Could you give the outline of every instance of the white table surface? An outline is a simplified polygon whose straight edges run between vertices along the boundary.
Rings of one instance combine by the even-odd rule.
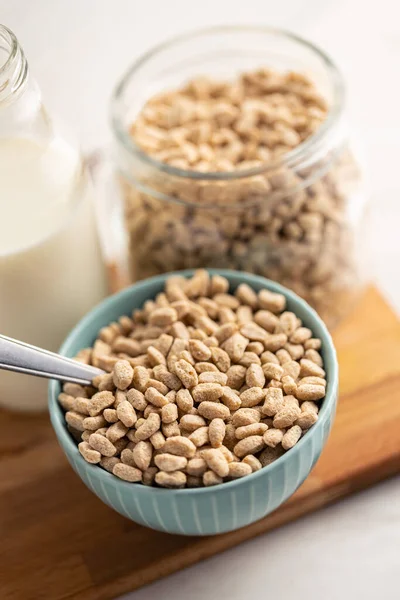
[[[136,56],[165,38],[188,29],[215,24],[271,24],[289,28],[310,38],[330,52],[347,77],[351,102],[352,121],[367,152],[373,193],[373,228],[371,242],[374,252],[371,271],[392,304],[400,311],[400,238],[399,234],[400,198],[399,158],[400,154],[400,6],[396,0],[280,0],[276,2],[261,0],[204,0],[200,2],[172,0],[0,0],[0,21],[14,30],[23,46],[49,106],[77,131],[86,150],[106,144],[108,138],[107,109],[110,92],[118,77]],[[124,597],[128,600],[145,600],[166,598],[199,600],[205,598],[237,600],[253,597],[298,600],[322,597],[326,600],[374,600],[380,596],[388,600],[400,599],[398,579],[400,536],[400,479],[396,478],[269,534],[261,536],[221,555]]]

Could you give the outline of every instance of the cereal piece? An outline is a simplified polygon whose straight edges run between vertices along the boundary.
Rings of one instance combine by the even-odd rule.
[[[121,421],[118,421],[118,422],[110,426],[107,431],[106,436],[108,440],[114,444],[119,439],[125,436],[129,428],[124,425]]]
[[[165,442],[165,438],[163,434],[160,430],[157,430],[149,439],[155,450],[158,450],[162,448]]]
[[[196,447],[192,441],[188,438],[181,436],[175,436],[167,439],[164,445],[163,450],[164,453],[168,453],[179,456],[182,456],[186,458],[191,458],[195,455]]]
[[[127,389],[132,382],[133,376],[133,369],[127,360],[118,360],[114,367],[113,376],[113,381],[115,385],[118,389],[123,390]]]
[[[246,385],[250,386],[248,388],[255,387],[263,388],[265,384],[265,377],[263,369],[259,364],[253,364],[248,367],[246,374]]]
[[[195,402],[201,403],[205,401],[210,402],[216,402],[221,397],[223,393],[223,389],[221,385],[217,383],[198,383],[191,391],[193,398]]]
[[[213,362],[216,366],[219,371],[226,373],[229,369],[231,365],[231,360],[229,355],[226,351],[221,348],[217,347],[211,347],[211,358]]]
[[[244,304],[248,305],[255,310],[258,306],[258,298],[256,293],[248,284],[242,283],[237,287],[235,294],[238,299]]]
[[[166,365],[166,357],[156,348],[152,345],[150,345],[147,349],[147,355],[149,359],[150,365],[153,367],[159,365]]]
[[[221,344],[236,333],[238,330],[237,324],[231,321],[228,321],[221,325],[214,333],[215,336],[219,343]]]
[[[285,310],[286,301],[285,296],[281,294],[272,292],[266,289],[262,289],[258,294],[258,300],[260,308],[265,309],[274,313],[280,313]]]
[[[297,361],[301,359],[303,357],[304,353],[304,349],[303,345],[297,344],[298,345],[287,343],[286,343],[284,347],[284,348],[289,354],[292,360]]]
[[[98,429],[107,425],[107,423],[103,415],[97,415],[94,417],[86,417],[83,422],[83,425],[85,429],[92,431],[97,431]]]
[[[255,423],[260,423],[260,413],[258,410],[251,408],[241,408],[236,411],[232,417],[232,423],[235,428],[248,425]]]
[[[244,462],[233,462],[228,465],[229,471],[229,478],[234,479],[240,478],[247,475],[251,474],[253,471],[251,465],[247,464]]]
[[[193,488],[202,487],[203,483],[202,481],[202,477],[197,476],[187,475],[186,486],[186,487],[191,488]]]
[[[301,411],[299,407],[292,403],[287,403],[287,398],[293,398],[290,396],[286,396],[283,406],[279,410],[274,416],[273,425],[276,428],[284,428],[291,427],[300,415]]]
[[[89,411],[90,401],[88,398],[84,397],[75,397],[73,402],[73,406],[72,410],[81,414],[83,414],[87,416],[89,415]]]
[[[146,385],[150,377],[148,372],[146,368],[142,366],[135,366],[133,373],[133,383],[135,387],[138,391],[143,392],[146,390]]]
[[[206,316],[200,316],[196,321],[196,326],[204,331],[208,336],[214,334],[215,332],[218,328],[218,326],[213,320]]]
[[[281,443],[284,434],[284,430],[275,428],[271,428],[266,431],[263,435],[263,439],[265,444],[270,447],[274,448],[279,444]]]
[[[323,361],[321,356],[318,351],[317,351],[313,349],[309,349],[307,350],[306,350],[304,355],[306,359],[310,360],[316,364],[320,367],[323,367]]]
[[[300,426],[302,430],[306,430],[310,428],[311,426],[315,424],[318,419],[318,413],[311,411],[303,411],[303,404],[301,408],[302,412],[298,417],[295,423],[296,425]]]
[[[308,384],[301,383],[297,388],[296,393],[296,397],[300,400],[308,400],[312,401],[319,400],[325,397],[326,393],[325,386],[320,385]]]
[[[169,404],[164,405],[161,410],[161,419],[163,423],[171,423],[177,420],[178,418],[178,406],[172,403],[167,403]]]
[[[210,420],[216,418],[220,418],[224,420],[229,419],[230,415],[230,411],[228,407],[223,404],[211,401],[202,401],[198,407],[199,414],[204,417]]]
[[[310,384],[315,385],[322,386],[326,387],[327,383],[325,379],[320,377],[311,376],[307,376],[307,377],[302,378],[298,381],[299,385],[306,384]]]
[[[304,347],[306,351],[311,349],[316,350],[320,350],[321,346],[321,340],[316,338],[311,338],[304,342]]]
[[[209,442],[208,431],[208,427],[200,427],[190,434],[188,439],[197,447],[201,447]]]
[[[96,416],[105,409],[113,405],[115,398],[111,391],[102,391],[94,394],[90,400],[89,408],[89,412],[90,416]]]
[[[298,362],[294,361],[289,361],[291,362],[286,362],[283,366],[283,372],[282,376],[290,376],[292,379],[296,381],[299,376],[300,372],[300,366]]]
[[[176,375],[178,376],[184,386],[188,389],[192,388],[198,384],[198,376],[195,370],[191,364],[184,360],[178,360],[174,366]]]
[[[282,388],[285,394],[290,395],[296,395],[297,389],[297,385],[294,379],[287,375],[282,377]]]
[[[119,420],[117,414],[117,410],[108,408],[103,411],[103,415],[105,419],[108,423],[115,423]]]
[[[167,327],[171,325],[177,321],[178,317],[177,313],[175,309],[171,307],[164,307],[160,308],[157,308],[150,313],[149,318],[149,324],[154,326],[163,328]]]
[[[222,391],[222,395],[219,400],[228,407],[232,411],[239,409],[241,405],[241,399],[231,388],[227,386],[223,386]]]
[[[240,305],[242,306],[239,306],[236,312],[237,321],[239,326],[241,326],[245,324],[253,321],[253,314],[252,310],[250,306],[244,305]]]
[[[254,423],[247,425],[238,427],[235,432],[235,435],[238,440],[241,440],[247,437],[257,435],[263,435],[267,431],[268,427],[265,423]]]
[[[304,344],[304,342],[312,337],[312,333],[311,330],[305,327],[300,327],[297,329],[290,335],[289,340],[290,343],[295,345],[300,344]]]
[[[187,413],[192,409],[194,405],[194,401],[192,396],[188,389],[182,389],[177,392],[176,398],[176,402],[178,407],[182,412]]]
[[[189,349],[193,357],[197,361],[208,361],[211,356],[211,351],[209,347],[205,345],[202,341],[194,339],[190,339],[189,342]]]
[[[256,354],[257,356],[261,356],[262,355],[264,351],[264,347],[262,343],[260,342],[255,341],[249,343],[246,349],[247,352],[250,352]]]
[[[209,469],[210,469],[220,477],[226,477],[229,472],[229,465],[225,458],[224,454],[218,449],[215,448],[211,449],[202,451],[202,456],[206,462]]]
[[[155,413],[151,413],[145,421],[145,422],[140,425],[136,432],[136,436],[138,440],[142,441],[147,439],[151,437],[154,433],[160,429],[161,420],[159,414]],[[115,428],[115,425],[111,426]]]
[[[268,447],[268,446],[263,450],[259,456],[259,460],[262,466],[263,467],[267,466],[283,455],[284,451],[280,444],[274,448]]]
[[[295,425],[288,429],[285,433],[282,440],[282,447],[284,450],[288,450],[292,448],[296,444],[300,438],[302,434],[302,430],[300,426]]]
[[[109,472],[112,473],[113,471],[114,466],[120,462],[120,459],[114,456],[112,457],[101,457],[100,463],[99,463],[101,467],[102,467]]]
[[[229,423],[227,423],[225,433],[225,435],[222,448],[225,447],[229,450],[232,451],[237,441],[235,435],[235,428],[233,424]]]
[[[182,470],[186,468],[188,462],[187,458],[169,453],[163,453],[155,456],[154,462],[158,468],[162,471],[168,472],[172,472]]]
[[[301,377],[312,376],[324,378],[325,376],[325,372],[322,368],[312,361],[304,358],[300,360],[300,368],[301,366],[300,375]]]
[[[274,333],[279,323],[278,317],[271,312],[266,310],[260,310],[255,313],[254,318],[254,322],[258,325],[264,330],[269,333]]]
[[[263,414],[267,416],[274,416],[282,409],[284,400],[282,390],[278,388],[269,388],[265,393],[264,406],[263,404],[262,410]]]
[[[281,364],[277,356],[273,353],[269,351],[266,351],[262,353],[260,357],[262,366],[263,365],[268,363],[272,363],[277,365]],[[290,361],[290,357],[289,355],[289,359]]]
[[[132,357],[135,357],[141,354],[141,348],[140,343],[136,340],[131,339],[123,336],[118,336],[114,341],[112,345],[112,350],[116,353],[122,353],[127,354]]]
[[[264,338],[263,342],[265,349],[276,353],[279,349],[283,348],[287,341],[287,336],[283,332],[278,334],[269,334]]]
[[[135,462],[137,467],[143,471],[147,469],[150,465],[153,453],[153,447],[150,441],[139,441],[136,445],[133,450],[133,458]]]
[[[180,434],[180,429],[177,421],[173,421],[172,423],[162,423],[161,429],[163,434],[166,438],[172,437],[181,435]]]
[[[183,322],[179,321],[176,321],[169,329],[169,330],[171,334],[174,338],[178,338],[182,340],[189,340],[190,336],[189,332],[186,326]]]
[[[227,375],[218,371],[208,371],[201,373],[199,376],[199,384],[206,383],[215,383],[221,385],[226,385],[227,381]]]
[[[168,402],[168,401],[164,395],[160,393],[157,389],[153,387],[148,387],[144,395],[146,400],[146,401],[159,408],[161,408],[169,403]]]
[[[250,340],[254,341],[258,341],[262,342],[268,336],[268,332],[254,322],[250,322],[243,325],[240,329],[240,333],[244,336]]]
[[[228,292],[229,288],[229,283],[227,279],[226,278],[219,275],[214,275],[211,277],[210,288],[210,292],[211,296],[214,296],[218,294],[224,294]]]
[[[204,297],[200,297],[197,301],[199,305],[203,307],[206,311],[208,316],[213,319],[216,319],[218,315],[219,306],[212,300],[208,298]]]
[[[92,433],[89,438],[89,444],[93,449],[98,451],[101,455],[109,457],[116,455],[116,449],[112,442],[104,436],[97,433]]]
[[[155,378],[166,386],[168,389],[178,391],[182,386],[181,382],[177,376],[173,373],[169,372],[165,366],[161,365],[158,365],[153,368],[153,373]]]
[[[214,448],[218,448],[222,445],[225,435],[226,430],[226,426],[223,420],[219,418],[215,418],[210,422],[208,430],[208,435],[210,443]]]
[[[64,384],[63,388],[63,392],[66,394],[75,398],[81,397],[82,398],[87,398],[88,396],[85,388],[82,386],[78,384],[68,382]]]
[[[101,453],[94,449],[85,441],[78,444],[79,452],[88,463],[95,464],[100,463],[101,459]]]
[[[169,388],[160,381],[156,379],[150,378],[147,383],[146,386],[146,390],[151,387],[155,388],[158,392],[164,396],[165,395],[169,392]]]
[[[136,411],[128,400],[121,402],[118,406],[116,410],[117,420],[119,419],[126,427],[130,428],[136,423],[137,419]],[[117,421],[112,421],[115,422]]]
[[[64,410],[66,411],[70,411],[74,409],[75,397],[69,395],[65,393],[60,393],[58,396],[58,401],[61,405]]]
[[[246,367],[239,365],[233,365],[228,369],[227,374],[228,378],[227,382],[227,386],[233,389],[238,390],[241,388],[245,380],[247,369]]]
[[[223,479],[217,475],[214,471],[210,470],[207,470],[203,475],[203,483],[205,487],[221,484],[219,483],[223,483]]]
[[[119,478],[129,482],[138,482],[142,481],[142,472],[140,469],[118,462],[113,468],[113,474]]]
[[[83,432],[83,431],[88,428],[84,426],[85,419],[86,421],[85,416],[81,414],[74,411],[68,411],[65,415],[65,419],[68,424],[69,425],[76,430],[79,431]]]
[[[239,362],[243,355],[246,349],[249,339],[245,337],[239,333],[235,333],[222,344],[223,348],[229,356],[233,362]]]
[[[203,457],[196,457],[191,459],[187,463],[186,467],[186,471],[188,475],[195,476],[199,477],[203,475],[207,469],[207,464]]]
[[[143,485],[151,486],[155,480],[155,477],[158,471],[157,467],[149,467],[143,472],[142,481]]]
[[[121,452],[121,462],[130,466],[135,467],[137,466],[133,455],[133,449],[131,448],[124,448]]]
[[[146,408],[147,404],[144,394],[140,391],[133,388],[132,388],[127,391],[126,397],[127,399],[132,405],[135,410],[142,411]]]
[[[241,462],[250,466],[252,472],[255,472],[261,469],[262,467],[261,463],[255,456],[250,454],[250,455],[245,456]]]
[[[257,364],[260,365],[261,363],[259,356],[252,352],[250,352],[246,351],[243,355],[239,362],[239,364],[243,366],[247,369],[249,367],[253,364]]]
[[[233,450],[235,455],[239,458],[243,458],[249,454],[255,454],[264,448],[264,444],[263,437],[259,435],[254,435],[245,438],[239,441],[235,446]]]
[[[206,422],[204,418],[199,415],[186,414],[181,417],[180,422],[180,427],[186,431],[191,433],[197,429],[206,426]]]
[[[259,387],[252,387],[240,394],[241,406],[243,408],[251,408],[259,404],[263,400],[264,396],[264,391]]]
[[[279,317],[279,324],[276,329],[276,333],[282,332],[289,336],[297,329],[298,325],[298,320],[296,316],[293,312],[285,311]]]

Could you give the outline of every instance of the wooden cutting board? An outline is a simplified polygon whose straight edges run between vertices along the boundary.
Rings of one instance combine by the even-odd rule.
[[[338,351],[341,374],[339,407],[333,432],[321,458],[307,480],[292,498],[271,515],[239,531],[208,538],[187,538],[160,533],[143,528],[125,519],[100,502],[75,475],[58,446],[47,417],[20,417],[0,412],[0,599],[5,600],[102,600],[112,598],[169,574],[290,521],[390,476],[400,471],[400,322],[378,292],[371,287],[354,313],[334,334]]]

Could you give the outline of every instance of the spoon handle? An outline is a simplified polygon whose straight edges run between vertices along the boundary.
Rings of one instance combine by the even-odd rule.
[[[89,385],[94,377],[104,373],[102,370],[73,360],[62,356],[2,335],[0,335],[0,369],[18,372],[51,379],[55,379],[67,382],[78,383],[84,385]]]

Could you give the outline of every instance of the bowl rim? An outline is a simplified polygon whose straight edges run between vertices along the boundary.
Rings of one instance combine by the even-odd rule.
[[[307,314],[308,325],[321,340],[325,358],[324,368],[329,363],[327,374],[327,392],[320,409],[318,421],[310,428],[294,447],[270,464],[244,477],[212,486],[197,488],[160,488],[143,485],[134,485],[119,478],[95,464],[87,463],[79,452],[77,444],[67,429],[63,411],[57,400],[60,382],[51,379],[48,389],[50,419],[58,440],[64,452],[89,473],[101,481],[138,494],[163,494],[184,496],[199,495],[212,492],[227,491],[244,484],[254,482],[257,478],[265,476],[298,456],[308,439],[323,427],[325,422],[334,411],[338,392],[339,370],[336,352],[331,336],[325,324],[313,308],[294,292],[278,283],[261,276],[235,270],[206,268],[210,275],[217,274],[227,278],[231,285],[248,284],[256,283],[274,292],[283,294],[296,308],[301,307]],[[179,275],[191,277],[196,269],[188,269],[159,275],[137,282],[106,298],[87,313],[75,326],[66,337],[59,350],[60,355],[68,356],[69,349],[81,332],[87,328],[104,312],[118,300],[129,297],[133,291],[140,289],[142,292],[164,282],[168,277]],[[154,297],[152,293],[147,298]]]

